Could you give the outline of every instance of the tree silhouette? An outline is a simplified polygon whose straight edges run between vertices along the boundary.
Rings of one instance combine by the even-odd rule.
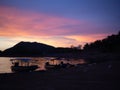
[[[92,43],[88,44],[88,43],[84,45],[84,50],[87,51],[93,51],[106,52],[120,52],[120,31],[117,35],[113,35],[109,36],[102,40],[98,40]]]

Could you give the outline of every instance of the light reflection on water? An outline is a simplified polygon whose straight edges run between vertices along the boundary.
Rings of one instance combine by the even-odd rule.
[[[10,58],[2,57],[0,57],[0,73],[7,73],[11,72],[11,68],[10,70],[11,65]]]
[[[76,59],[78,60],[74,59],[70,59],[72,60],[65,59],[59,60],[54,58],[48,57],[40,58],[42,57],[38,57],[34,58],[31,59],[35,60],[31,63],[33,64],[37,64],[40,68],[37,70],[45,70],[45,67],[44,66],[46,62],[49,62],[51,64],[57,64],[55,65],[60,64],[61,61],[65,63],[74,64],[74,65],[77,64],[82,64],[86,63],[84,59]],[[11,63],[10,59],[14,59],[13,58],[7,57],[0,57],[0,73],[12,73],[11,69],[10,68],[12,64]]]

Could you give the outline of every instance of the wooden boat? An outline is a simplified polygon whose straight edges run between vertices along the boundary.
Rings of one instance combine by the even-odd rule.
[[[32,59],[11,59],[11,61],[13,65],[11,67],[12,72],[28,72],[35,71],[38,67],[38,65],[31,65],[30,62]]]

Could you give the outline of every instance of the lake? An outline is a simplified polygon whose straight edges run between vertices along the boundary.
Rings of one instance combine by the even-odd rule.
[[[60,64],[61,61],[65,63],[73,64],[73,65],[86,63],[84,59],[68,59],[70,60],[63,58],[61,59],[63,60],[56,59],[58,58],[50,57],[28,57],[31,58],[35,61],[31,63],[36,64],[41,68],[36,69],[39,70],[45,70],[45,63],[49,61],[50,64]],[[10,59],[14,59],[16,57],[12,58],[14,57],[0,57],[0,73],[12,73],[11,68],[10,68],[12,65],[11,61],[10,60]]]

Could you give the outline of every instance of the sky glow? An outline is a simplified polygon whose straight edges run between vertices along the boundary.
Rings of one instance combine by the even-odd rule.
[[[29,41],[34,42],[34,41],[47,44],[52,45],[56,47],[69,47],[72,45],[76,46],[80,44],[83,45],[86,43],[89,43],[99,39],[102,39],[109,35],[116,33],[120,30],[120,15],[119,8],[120,8],[118,0],[34,0],[36,1],[30,0],[1,0],[0,3],[0,50],[3,50],[12,46],[21,41]]]

